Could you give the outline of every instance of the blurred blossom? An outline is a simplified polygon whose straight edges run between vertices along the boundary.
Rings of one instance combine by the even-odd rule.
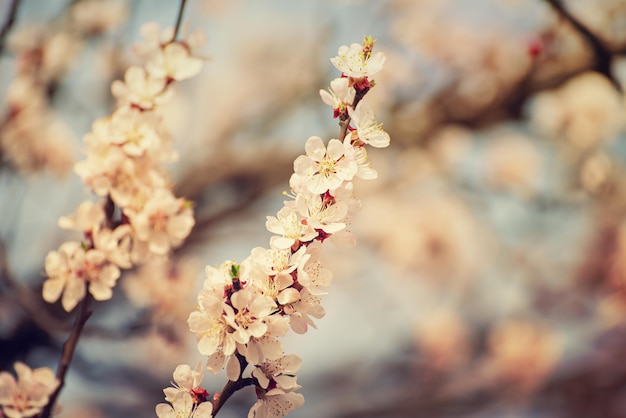
[[[151,260],[132,273],[125,276],[122,281],[122,286],[129,300],[139,308],[149,309],[153,318],[157,323],[176,326],[186,326],[186,321],[195,303],[195,292],[198,286],[198,274],[200,266],[197,260],[190,258],[183,258],[176,261],[159,257]]]
[[[192,190],[208,178],[214,178],[222,170],[228,171],[239,165],[239,161],[257,157],[254,147],[237,147],[227,167],[223,167],[225,153],[235,143],[229,140],[234,135],[251,135],[244,127],[255,123],[270,127],[276,117],[295,103],[305,95],[324,87],[315,77],[323,63],[316,59],[319,47],[315,42],[300,31],[288,32],[293,36],[281,37],[278,32],[252,32],[256,27],[241,27],[229,41],[228,48],[238,52],[231,57],[222,55],[219,60],[213,60],[199,76],[197,91],[210,93],[196,96],[197,105],[190,108],[188,112],[181,112],[185,104],[173,101],[163,107],[167,125],[171,130],[185,136],[185,141],[180,143],[181,158],[192,162],[192,166],[187,169],[195,174],[188,176],[185,187]],[[269,27],[285,25],[284,21],[264,22]],[[190,119],[197,120],[201,127],[190,128]],[[256,134],[251,134],[256,145],[263,143]],[[219,106],[214,100],[219,96]],[[207,165],[207,160],[214,161]],[[206,112],[207,107],[213,111]],[[299,45],[294,50],[293,45]]]
[[[512,131],[500,130],[491,135],[495,138],[490,142],[487,152],[485,169],[488,182],[497,188],[515,192],[522,196],[533,195],[537,190],[543,177],[543,159],[537,148],[530,139],[521,134]]]
[[[614,139],[619,130],[624,127],[624,108],[619,94],[607,79],[603,75],[592,72],[587,72],[569,80],[561,87],[537,94],[531,101],[529,110],[531,122],[540,133],[554,139],[564,139],[576,150],[580,152],[602,145]]]
[[[59,384],[59,383],[52,370],[47,367],[32,369],[20,362],[16,362],[14,366],[17,376],[17,380],[9,372],[0,372],[0,416],[10,418],[32,417],[37,415],[48,402],[49,397]]]
[[[195,347],[195,341],[194,337],[188,338],[188,326],[184,322],[174,331],[163,329],[150,329],[144,332],[134,333],[137,338],[133,339],[134,344],[130,348],[127,344],[128,351],[125,354],[132,360],[132,366],[140,370],[146,370],[152,373],[156,376],[170,376],[173,369],[182,361],[194,362],[198,356]]]
[[[460,165],[464,159],[469,158],[468,153],[472,147],[473,137],[471,130],[461,125],[446,125],[439,129],[430,140],[430,147],[435,157],[442,165],[446,169],[452,171]]]
[[[9,164],[23,174],[49,170],[58,175],[65,173],[72,161],[71,133],[49,107],[49,103],[56,90],[59,81],[70,69],[84,41],[68,28],[32,24],[19,27],[9,33],[8,48],[15,54],[14,67],[15,77],[10,83],[7,90],[3,114],[0,119],[0,153]]]
[[[449,74],[455,87],[450,93],[457,102],[446,109],[456,117],[467,118],[501,98],[501,94],[514,83],[519,81],[530,71],[532,60],[524,45],[523,40],[510,30],[490,25],[477,30],[478,23],[456,17],[453,12],[454,2],[446,1],[434,1],[418,2],[396,1],[395,5],[401,12],[393,22],[392,35],[398,42],[411,48],[415,48],[429,59],[443,65],[443,71]]]
[[[45,115],[39,114],[39,120],[32,120],[20,119],[19,124],[12,124],[4,127],[0,140],[0,144],[6,156],[16,168],[20,172],[24,174],[33,173],[43,170],[48,170],[59,176],[67,174],[73,163],[72,146],[68,137],[70,133],[61,121],[49,119]],[[43,124],[46,128],[41,130]]]
[[[215,16],[226,11],[231,7],[236,6],[240,3],[240,0],[204,0],[200,5],[200,11],[208,16]]]
[[[530,392],[539,386],[554,368],[561,355],[561,346],[557,337],[552,331],[543,325],[521,320],[511,320],[501,324],[492,331],[489,337],[490,365],[497,381],[509,385],[523,392]]]
[[[600,329],[607,329],[609,330],[614,327],[618,327],[622,325],[626,319],[626,292],[622,286],[617,291],[610,293],[599,300],[597,313]]]
[[[13,80],[8,89],[5,99],[5,103],[8,113],[4,120],[0,122],[0,154],[14,166],[20,173],[33,173],[42,170],[49,170],[60,176],[68,172],[73,162],[71,132],[59,118],[45,105],[44,91],[27,76],[20,76]]]
[[[82,40],[67,31],[55,31],[40,25],[18,27],[10,36],[8,45],[10,50],[16,54],[17,66],[17,72],[21,74],[27,74],[36,78],[38,82],[45,82],[49,80],[56,80],[66,73],[72,64],[77,53],[82,46]]]
[[[579,176],[582,187],[590,193],[595,194],[607,189],[613,168],[611,161],[605,153],[601,152],[596,152],[586,158],[582,164]]]
[[[391,192],[375,194],[364,202],[362,212],[356,220],[361,235],[375,241],[385,256],[389,258],[396,267],[414,272],[419,276],[430,279],[436,284],[439,280],[444,280],[441,285],[449,280],[465,280],[476,276],[486,259],[487,247],[477,243],[481,236],[479,225],[467,207],[455,197],[446,193],[423,193],[418,197],[409,197]],[[376,219],[376,223],[367,220]]]
[[[376,88],[372,89],[368,94],[368,99],[371,106],[376,109],[387,109],[394,104],[397,95],[410,96],[418,97],[418,90],[425,81],[423,78],[422,70],[413,59],[415,52],[410,50],[395,51],[386,45],[377,45],[380,49],[385,51],[386,59],[385,64],[386,68],[393,68],[393,71],[382,71],[376,74]]]
[[[127,4],[120,0],[87,0],[76,2],[71,9],[71,16],[74,23],[80,31],[86,33],[97,34],[102,32],[106,32],[118,26],[126,20],[128,12]]]
[[[415,341],[421,353],[424,357],[423,362],[430,368],[438,369],[444,371],[449,371],[461,367],[468,361],[470,353],[469,336],[470,331],[456,312],[448,308],[439,308],[434,311],[429,313],[427,317],[418,320],[415,330]]]

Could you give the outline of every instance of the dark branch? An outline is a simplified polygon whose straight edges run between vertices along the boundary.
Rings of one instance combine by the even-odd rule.
[[[243,373],[248,364],[245,358],[237,352],[236,356],[240,364],[240,375],[238,381],[228,381],[217,398],[213,402],[213,407],[212,416],[215,417],[219,411],[230,397],[236,392],[248,386],[256,385],[256,379],[251,377],[249,378],[242,378]]]
[[[89,308],[91,297],[88,293],[80,303],[75,319],[70,336],[63,346],[63,352],[59,364],[56,376],[59,381],[59,385],[50,397],[48,403],[41,414],[41,418],[49,418],[52,412],[57,399],[65,383],[65,377],[69,368],[79,339],[85,324],[92,313]]]
[[[20,0],[13,0],[10,5],[8,15],[6,20],[0,29],[0,55],[4,50],[6,38],[12,27],[15,21],[20,3]]]
[[[595,56],[595,63],[594,70],[606,76],[621,94],[622,88],[618,80],[612,75],[611,68],[611,64],[613,56],[613,52],[588,28],[567,10],[560,0],[546,0],[557,14],[570,23],[583,37],[587,41],[591,47]]]
[[[181,26],[182,20],[183,15],[187,0],[181,0],[178,13],[176,24],[172,40],[172,42],[175,41],[178,35]]]

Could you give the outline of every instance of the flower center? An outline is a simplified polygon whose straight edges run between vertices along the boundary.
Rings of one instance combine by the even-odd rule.
[[[168,218],[167,214],[160,211],[158,211],[149,216],[150,222],[154,231],[162,232],[166,231],[167,227]]]
[[[330,158],[325,157],[319,164],[318,169],[319,174],[325,177],[328,177],[336,173],[336,170],[335,161],[330,159]]]

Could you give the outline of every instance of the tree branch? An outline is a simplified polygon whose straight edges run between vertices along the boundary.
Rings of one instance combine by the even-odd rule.
[[[613,54],[596,35],[579,20],[569,12],[560,0],[546,0],[556,13],[571,24],[583,37],[590,45],[595,56],[595,63],[594,70],[606,76],[618,91],[622,94],[622,88],[618,80],[611,74],[611,63],[613,58]]]
[[[70,365],[79,339],[83,329],[92,312],[89,308],[91,297],[88,293],[80,303],[70,335],[63,346],[63,352],[58,367],[56,376],[59,381],[59,385],[50,397],[48,403],[43,410],[40,418],[49,418],[51,414],[57,399],[64,385],[66,375]]]
[[[186,0],[181,0],[180,6],[179,7],[177,19],[175,28],[172,40],[172,42],[175,41],[178,35],[181,26],[182,20],[182,18],[186,4]]]
[[[349,116],[345,116],[345,119],[341,119],[339,123],[340,127],[340,134],[338,139],[343,142],[347,134],[348,129],[351,118]],[[366,89],[362,90],[357,89],[352,105],[352,109],[356,109],[358,103],[362,100],[365,95],[371,88]]]
[[[236,392],[248,386],[256,385],[256,379],[252,377],[248,378],[242,378],[243,373],[248,364],[245,358],[237,352],[236,356],[240,364],[240,375],[238,381],[228,381],[217,398],[213,402],[213,409],[212,416],[215,417],[219,411],[230,397]]]
[[[8,15],[6,20],[0,29],[0,56],[4,50],[6,38],[12,27],[15,21],[20,3],[20,0],[13,0],[10,5]]]

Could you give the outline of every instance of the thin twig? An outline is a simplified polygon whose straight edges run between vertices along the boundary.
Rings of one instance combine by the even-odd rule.
[[[240,364],[240,372],[239,379],[236,381],[229,380],[223,388],[219,396],[213,401],[212,416],[215,417],[219,411],[229,398],[236,392],[248,386],[256,385],[256,379],[252,377],[248,378],[242,378],[243,373],[248,364],[245,358],[237,352],[236,356]]]
[[[186,4],[186,0],[181,0],[180,6],[179,7],[177,19],[172,41],[173,42],[175,41],[178,35],[181,26],[182,20],[182,18]]]
[[[79,339],[83,329],[92,312],[89,308],[91,297],[88,293],[84,299],[80,302],[71,333],[64,345],[62,354],[57,371],[56,376],[60,384],[50,397],[48,403],[41,414],[41,418],[50,418],[55,403],[65,383],[65,378],[73,357]]]
[[[5,45],[5,41],[8,34],[16,20],[17,12],[20,4],[20,0],[13,0],[10,5],[9,8],[8,16],[6,20],[0,29],[0,56],[4,50]]]
[[[348,128],[351,120],[350,116],[345,115],[345,119],[341,119],[339,123],[340,127],[340,134],[338,139],[343,142],[347,134]],[[354,110],[358,104],[369,90],[368,88],[361,90],[357,90],[356,94],[353,101],[351,106]]]
[[[222,390],[219,397],[217,398],[213,408],[213,417],[215,417],[219,411],[228,399],[236,392],[244,388],[244,387],[251,386],[255,384],[255,379],[251,377],[247,378],[241,378],[236,381],[231,381],[229,380]]]
[[[596,62],[594,70],[606,76],[618,91],[622,94],[622,88],[618,80],[612,75],[611,68],[611,64],[613,56],[612,52],[608,49],[600,39],[579,20],[569,12],[560,0],[545,0],[552,7],[554,11],[571,24],[585,39],[590,45],[596,58]]]
[[[348,116],[345,120],[340,120],[339,124],[340,128],[340,134],[338,139],[343,142],[347,134],[348,127],[350,123],[351,118]]]

